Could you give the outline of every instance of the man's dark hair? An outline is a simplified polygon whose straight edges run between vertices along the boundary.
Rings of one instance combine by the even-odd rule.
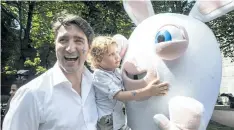
[[[94,32],[92,28],[88,22],[80,17],[75,15],[70,14],[67,14],[63,15],[57,18],[56,22],[53,25],[53,30],[55,34],[55,37],[57,37],[57,32],[61,26],[65,26],[74,25],[78,26],[84,33],[86,36],[88,40],[88,44],[91,45],[94,35]]]

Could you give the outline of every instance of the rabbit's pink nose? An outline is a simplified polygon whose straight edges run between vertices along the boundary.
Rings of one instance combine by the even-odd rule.
[[[161,27],[159,31],[157,33],[155,39],[155,46],[156,54],[165,60],[173,60],[180,57],[182,55],[183,55],[186,50],[188,46],[189,41],[188,36],[186,31],[183,27],[174,25],[166,25],[162,27]]]

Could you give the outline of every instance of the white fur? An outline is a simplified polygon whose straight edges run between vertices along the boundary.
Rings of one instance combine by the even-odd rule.
[[[148,67],[155,66],[155,72],[157,70],[161,81],[167,81],[170,85],[169,93],[165,96],[159,97],[151,97],[150,99],[142,101],[131,101],[126,104],[128,124],[133,130],[158,130],[158,127],[154,124],[153,117],[157,114],[162,114],[169,118],[169,110],[168,106],[169,100],[177,96],[190,97],[202,104],[204,108],[204,112],[202,117],[202,121],[200,125],[200,130],[205,130],[212,115],[220,87],[222,66],[221,65],[221,57],[218,43],[213,33],[202,21],[208,21],[206,17],[196,19],[190,16],[197,15],[194,11],[188,16],[170,13],[154,15],[142,21],[137,21],[133,18],[132,20],[138,25],[129,38],[129,44],[127,52],[124,58],[123,63],[130,59],[135,58],[137,66],[143,69],[147,69]],[[167,24],[172,24],[184,27],[188,34],[189,40],[189,44],[187,49],[183,55],[179,58],[171,61],[162,60],[155,52],[155,37],[159,28]],[[231,10],[232,6],[231,6],[224,11],[220,10],[220,13],[213,14],[213,16],[209,20],[216,18],[226,13]],[[124,2],[126,10],[130,17],[135,16],[130,7],[126,1]],[[194,8],[198,8],[196,4]],[[141,16],[145,14],[137,14]],[[182,116],[177,118],[183,118],[183,114]],[[196,104],[190,104],[193,105],[196,107]]]

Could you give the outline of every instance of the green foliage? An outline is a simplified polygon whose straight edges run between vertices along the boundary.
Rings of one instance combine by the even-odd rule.
[[[33,59],[35,60],[33,61],[32,61],[29,59],[26,60],[24,64],[26,68],[27,67],[33,66],[34,67],[40,64],[41,61],[39,57],[37,57]]]
[[[47,69],[41,66],[37,66],[36,71],[36,75],[38,75],[44,73],[46,70],[47,72]]]
[[[29,59],[28,59],[24,62],[24,66],[28,68],[31,68],[31,71],[35,73],[35,75],[38,75],[44,73],[47,69],[42,66],[40,66],[41,61],[40,58],[41,57],[37,57],[33,59],[35,60],[33,61],[32,61]]]
[[[99,2],[93,1],[91,2],[85,2],[84,1],[85,5],[89,7],[89,10],[88,15],[86,15],[83,17],[89,21],[90,21],[92,27],[97,35],[113,35],[119,33],[124,35],[128,38],[132,31],[132,29],[131,29],[133,25],[131,21],[124,10],[122,3],[118,1],[105,1]]]
[[[15,75],[17,72],[18,71],[14,69],[10,66],[5,66],[4,69],[6,74],[9,75]]]
[[[208,23],[208,27],[209,25],[212,30],[213,30],[216,37],[220,44],[220,48],[225,58],[226,57],[230,57],[234,62],[234,21],[234,11],[232,11],[227,14],[223,16]]]
[[[121,1],[3,1],[1,4],[1,25],[2,29],[1,38],[2,56],[1,69],[4,74],[15,74],[16,70],[25,69],[31,70],[35,75],[43,72],[53,66],[56,61],[54,42],[54,36],[51,25],[62,12],[71,13],[79,15],[88,21],[94,29],[96,35],[113,35],[119,33],[124,35],[128,38],[132,32],[135,25],[132,22],[125,11]],[[220,43],[220,47],[225,57],[234,57],[234,40],[233,42],[234,31],[234,10],[226,15],[207,23],[214,32],[217,38]],[[156,14],[159,13],[164,13],[173,12],[187,15],[194,3],[186,0],[180,1],[152,1],[153,6]],[[29,37],[26,37],[26,32],[29,32]],[[10,66],[10,69],[6,70],[5,69]]]

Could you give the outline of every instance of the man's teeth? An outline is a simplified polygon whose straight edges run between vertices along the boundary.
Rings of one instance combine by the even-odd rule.
[[[65,58],[78,58],[78,56],[65,56]]]
[[[78,59],[80,57],[78,56],[65,56],[65,58],[64,56],[65,60],[72,61],[74,61]]]

